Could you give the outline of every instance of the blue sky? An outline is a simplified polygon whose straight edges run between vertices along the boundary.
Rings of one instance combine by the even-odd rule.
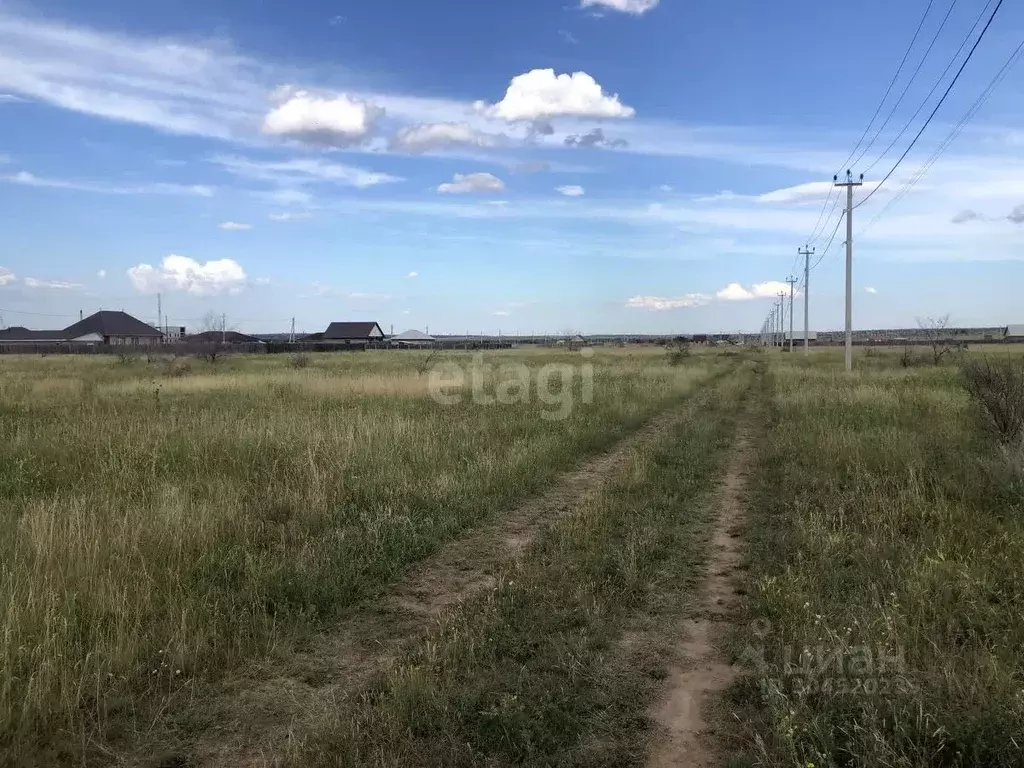
[[[821,254],[838,219],[830,204],[820,216],[830,180],[865,130],[929,2],[834,4],[817,1],[579,0],[251,2],[212,0],[154,4],[121,0],[0,2],[0,313],[5,324],[58,328],[98,308],[120,308],[154,321],[158,292],[171,322],[192,328],[210,310],[246,331],[320,330],[331,320],[377,319],[385,328],[429,327],[432,332],[671,332],[757,330],[802,246],[817,227],[816,248]],[[917,317],[948,314],[960,325],[1024,322],[1018,296],[1024,275],[1024,93],[1019,69],[1010,74],[919,182],[898,199],[893,197],[932,154],[1024,37],[1024,8],[1007,2],[934,122],[893,178],[855,214],[855,326],[913,326]],[[868,137],[880,134],[853,170],[867,173],[862,195],[891,167],[950,79],[939,77],[986,5],[977,0],[934,0],[917,43]],[[822,330],[842,326],[842,229],[811,278],[811,325]]]

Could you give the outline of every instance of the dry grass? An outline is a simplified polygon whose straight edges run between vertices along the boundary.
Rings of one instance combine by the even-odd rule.
[[[751,668],[751,677],[738,695],[745,709],[749,755],[760,766],[1020,766],[1024,738],[1024,584],[1019,575],[1024,556],[1024,496],[987,469],[997,447],[982,431],[955,365],[898,370],[894,355],[874,355],[850,377],[839,369],[838,356],[826,353],[806,361],[775,356],[768,398],[774,420],[761,449],[752,551],[753,615],[735,650]]]
[[[509,503],[546,485],[558,471],[621,435],[707,377],[711,366],[699,358],[678,369],[663,365],[663,356],[612,353],[597,356],[593,403],[584,403],[577,383],[569,418],[552,422],[539,404],[441,406],[427,396],[418,353],[314,356],[309,367],[294,370],[285,359],[261,358],[191,361],[191,372],[166,376],[161,365],[104,358],[0,358],[0,667],[0,758],[47,764],[100,755],[168,700],[337,616],[339,611],[378,593],[411,563]],[[487,362],[580,363],[577,354],[498,353]]]

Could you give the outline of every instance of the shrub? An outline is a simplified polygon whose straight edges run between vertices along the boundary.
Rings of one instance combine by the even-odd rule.
[[[311,363],[309,355],[305,353],[300,352],[292,355],[289,362],[290,367],[297,369],[303,369],[308,367]]]
[[[994,360],[987,358],[969,359],[963,366],[962,371],[964,385],[967,391],[979,405],[985,426],[1005,448],[1024,449],[1024,361],[1009,359]]]
[[[669,351],[669,365],[674,366],[680,365],[688,359],[692,354],[689,344],[683,344]]]
[[[177,378],[186,376],[192,373],[192,369],[191,364],[186,360],[172,360],[167,361],[164,369],[163,374],[170,378]]]

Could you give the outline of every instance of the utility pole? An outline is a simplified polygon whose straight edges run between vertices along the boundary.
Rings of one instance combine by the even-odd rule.
[[[785,348],[785,292],[778,292],[780,312],[779,319],[780,348]]]
[[[805,291],[804,310],[804,346],[805,356],[809,355],[809,257],[814,254],[815,249],[805,245],[803,250],[798,249],[798,254],[803,255],[805,259],[804,290]]]
[[[291,319],[291,327],[289,339],[289,343],[295,343],[295,319],[293,316]]]
[[[794,309],[793,305],[794,297],[794,286],[798,279],[790,275],[786,281],[790,286],[789,309],[789,351],[793,353],[794,342],[793,319]]]
[[[222,314],[222,344],[226,342],[226,314]]]
[[[847,169],[845,182],[838,182],[838,175],[834,176],[834,186],[847,188],[846,224],[847,231],[846,242],[846,294],[845,317],[845,367],[848,372],[852,370],[852,275],[853,241],[852,215],[853,207],[853,187],[863,185],[863,174],[860,174],[859,181],[853,181],[852,172]]]
[[[166,334],[165,329],[161,328],[161,325],[163,321],[162,308],[162,298],[161,293],[158,292],[157,296],[158,302],[158,308],[157,329]],[[164,337],[163,341],[166,341],[166,338]]]

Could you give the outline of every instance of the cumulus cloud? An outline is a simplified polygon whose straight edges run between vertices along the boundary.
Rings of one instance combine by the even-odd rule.
[[[776,298],[780,292],[789,294],[789,284],[779,281],[768,281],[756,284],[748,288],[739,283],[733,282],[715,294],[718,299],[729,301],[739,301],[763,298]]]
[[[595,6],[629,14],[637,15],[641,15],[655,8],[660,2],[660,0],[581,0],[580,8],[585,8]]]
[[[474,106],[488,116],[503,119],[510,122],[524,120],[545,120],[557,117],[626,118],[635,116],[635,110],[621,103],[617,94],[608,95],[592,76],[584,72],[556,75],[554,69],[536,69],[513,78],[502,101],[492,105],[479,102]]]
[[[106,277],[106,270],[102,269],[97,272],[97,278],[102,279]]]
[[[438,186],[437,191],[441,193],[455,194],[499,192],[505,190],[505,185],[500,179],[489,173],[461,174],[455,174],[453,182],[445,183]]]
[[[46,281],[30,277],[26,277],[23,282],[27,287],[32,288],[67,290],[81,287],[80,285],[61,281]]]
[[[10,270],[4,267],[0,267],[0,286],[5,286],[16,281],[17,279],[15,274]]]
[[[593,148],[597,147],[610,148],[620,148],[628,146],[628,142],[620,138],[611,139],[606,137],[602,129],[598,127],[588,133],[580,135],[570,135],[565,138],[564,143],[566,146],[583,148]]]
[[[303,220],[307,220],[311,218],[312,214],[305,212],[281,212],[269,214],[268,218],[273,221],[283,222]]]
[[[218,225],[219,228],[223,230],[234,231],[248,230],[252,228],[251,225],[232,221],[227,221]]]
[[[634,296],[627,301],[626,306],[630,308],[644,309],[650,311],[661,311],[682,308],[689,308],[705,306],[710,302],[711,297],[698,293],[692,293],[677,297]]]
[[[411,272],[406,276],[410,279],[414,279],[418,277],[418,272],[414,271]]]
[[[290,138],[309,144],[328,147],[346,147],[361,144],[369,138],[384,110],[365,101],[343,94],[330,98],[315,96],[306,91],[299,90],[290,93],[288,98],[265,116],[261,130],[268,135]]]
[[[389,142],[389,146],[392,150],[413,153],[427,152],[462,147],[481,147],[486,148],[499,146],[508,139],[502,134],[492,134],[474,129],[468,123],[447,123],[421,124],[409,126],[398,131]]]
[[[980,214],[970,209],[966,209],[955,214],[951,219],[951,223],[955,224],[959,224],[977,220],[983,218]]]
[[[232,259],[221,259],[201,263],[189,257],[173,254],[164,258],[161,265],[157,267],[146,264],[140,264],[127,270],[127,276],[135,289],[144,293],[155,293],[161,291],[184,291],[197,295],[208,295],[237,292],[245,286],[246,276],[242,266]]]
[[[584,195],[585,191],[583,187],[578,185],[566,185],[555,188],[561,195],[569,197],[579,197]]]
[[[866,293],[874,295],[878,293],[877,289],[869,286],[864,288]]]
[[[1016,224],[1024,223],[1024,204],[1015,207],[1011,213],[1007,217],[1010,221]]]

